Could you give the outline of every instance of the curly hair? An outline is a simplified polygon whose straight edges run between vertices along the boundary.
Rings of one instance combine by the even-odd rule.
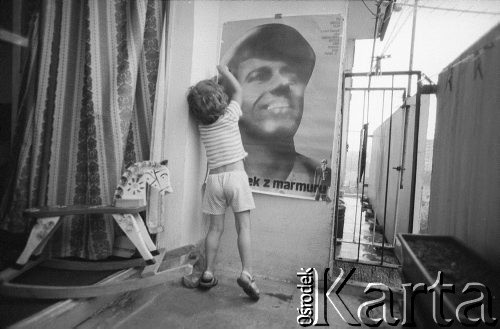
[[[223,87],[215,82],[213,79],[207,79],[199,82],[195,85],[189,88],[187,99],[190,113],[192,114],[199,123],[206,125],[214,123],[222,115],[223,115],[228,105],[228,96],[224,91]]]

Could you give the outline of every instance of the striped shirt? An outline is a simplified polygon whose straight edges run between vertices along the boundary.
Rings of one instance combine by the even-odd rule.
[[[245,158],[248,154],[244,149],[238,124],[239,118],[242,114],[240,106],[236,101],[232,100],[226,109],[224,115],[220,116],[217,121],[211,124],[207,125],[202,124],[198,126],[201,140],[205,147],[208,163],[208,168],[212,169],[238,161]]]

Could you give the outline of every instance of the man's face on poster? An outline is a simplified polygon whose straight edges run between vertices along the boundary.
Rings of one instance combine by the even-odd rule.
[[[235,73],[242,87],[243,92],[242,109],[243,115],[240,120],[240,125],[245,132],[255,138],[264,139],[284,139],[293,138],[300,124],[302,118],[306,83],[300,78],[295,65],[276,59],[267,59],[254,57],[246,59],[239,64]]]

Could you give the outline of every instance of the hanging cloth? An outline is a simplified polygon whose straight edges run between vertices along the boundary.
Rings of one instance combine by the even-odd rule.
[[[110,203],[119,178],[124,168],[137,161],[149,159],[153,108],[155,108],[160,46],[166,39],[163,28],[166,17],[165,2],[160,0],[128,1],[124,0],[106,1],[89,0],[81,1],[46,0],[42,2],[39,24],[39,39],[31,45],[38,63],[30,68],[32,80],[28,82],[29,100],[21,107],[17,126],[23,142],[18,144],[16,167],[11,188],[6,194],[11,197],[3,202],[0,228],[15,232],[27,231],[29,224],[22,218],[22,211],[28,207],[48,205],[73,204],[93,205]],[[63,221],[62,227],[56,232],[51,250],[54,256],[65,257],[72,256],[90,259],[108,258],[112,251],[115,230],[112,218],[101,215],[77,216]]]

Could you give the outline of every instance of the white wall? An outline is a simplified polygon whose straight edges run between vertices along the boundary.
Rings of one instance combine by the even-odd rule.
[[[199,46],[200,33],[202,29],[195,30],[195,7],[193,2],[182,1],[171,1],[170,6],[170,14],[168,30],[169,37],[167,49],[167,87],[165,91],[167,97],[166,101],[164,131],[160,132],[165,136],[162,142],[162,159],[168,159],[174,193],[170,194],[164,198],[161,217],[165,230],[159,237],[159,247],[171,249],[189,243],[194,243],[203,238],[203,224],[200,219],[201,214],[198,206],[201,202],[200,183],[203,173],[201,151],[201,147],[194,123],[189,119],[186,101],[186,92],[194,78],[198,79],[200,63],[203,57],[193,57]]]
[[[189,118],[185,97],[187,87],[199,80],[212,76],[215,72],[223,23],[229,21],[273,17],[278,13],[284,16],[338,14],[347,15],[347,1],[264,1],[226,1],[172,1],[169,31],[168,73],[166,133],[163,150],[163,158],[168,158],[175,192],[167,197],[163,213],[166,223],[167,231],[164,236],[164,245],[171,247],[202,240],[205,226],[200,209],[201,198],[200,187],[205,171],[205,161],[194,124]],[[299,267],[327,267],[330,254],[330,242],[332,230],[332,204],[259,194],[254,194],[257,208],[252,214],[252,231],[254,243],[254,272],[260,276],[294,280]],[[240,267],[233,216],[229,214],[226,219],[226,228],[218,259],[220,271],[238,272]]]

